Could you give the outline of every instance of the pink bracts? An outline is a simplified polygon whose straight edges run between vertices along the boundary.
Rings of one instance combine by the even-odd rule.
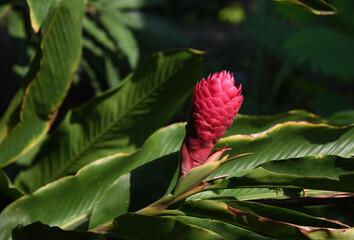
[[[202,79],[196,86],[194,92],[192,101],[189,112],[189,119],[186,128],[186,135],[181,147],[180,160],[180,176],[184,176],[193,168],[209,162],[208,158],[219,151],[217,155],[221,155],[226,149],[225,148],[217,150],[210,154],[211,150],[232,124],[234,119],[240,108],[243,98],[241,94],[241,85],[238,87],[235,86],[235,81],[232,73],[222,71],[222,72],[209,75],[207,79]],[[218,161],[213,157],[210,161]]]

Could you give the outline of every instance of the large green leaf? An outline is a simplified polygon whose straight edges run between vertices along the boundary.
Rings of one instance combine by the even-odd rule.
[[[344,125],[354,124],[354,110],[349,110],[345,111],[341,111],[334,114],[328,119],[328,121],[331,125],[346,126]]]
[[[0,145],[0,166],[7,165],[23,155],[39,142],[44,136],[49,129],[54,115],[61,104],[70,86],[72,77],[77,67],[79,61],[81,50],[81,20],[84,8],[84,0],[79,0],[73,1],[63,0],[59,3],[53,14],[52,18],[48,19],[43,26],[41,46],[41,50],[33,60],[24,86],[14,98],[8,110],[3,117],[1,124],[1,136],[3,140]]]
[[[290,57],[296,60],[300,63],[309,62],[314,72],[315,71],[319,71],[326,74],[343,76],[349,80],[351,79],[350,77],[354,75],[354,71],[350,63],[354,56],[354,38],[332,29],[321,27],[315,28],[308,28],[289,35],[284,44],[284,48],[287,50]]]
[[[237,115],[231,128],[229,128],[223,137],[239,134],[249,134],[262,132],[277,124],[282,123],[289,121],[306,121],[310,123],[326,123],[325,119],[319,116],[309,112],[302,110],[295,110],[275,115],[267,116],[246,115],[240,114]]]
[[[64,229],[74,229],[83,224],[87,224],[92,210],[95,205],[106,189],[116,180],[123,175],[144,164],[178,150],[177,145],[179,146],[183,139],[184,135],[184,124],[176,124],[163,128],[152,135],[145,143],[141,149],[130,155],[122,153],[101,159],[94,162],[78,171],[76,175],[65,177],[55,182],[48,184],[29,195],[24,196],[11,204],[0,213],[0,239],[8,240],[10,235],[10,230],[18,224],[28,224],[36,221],[40,221],[46,224],[58,226]]]
[[[114,229],[117,234],[118,235],[126,239],[144,240],[145,239],[167,239],[176,240],[180,239],[191,240],[199,239],[212,240],[218,240],[225,239],[216,233],[207,229],[203,228],[190,224],[184,223],[178,220],[171,218],[165,217],[147,216],[136,214],[131,213],[127,213],[120,216],[114,220]]]
[[[345,128],[336,128],[325,125],[316,125],[303,122],[290,122],[275,126],[274,133],[257,136],[253,135],[255,145],[248,145],[252,135],[233,136],[227,137],[220,141],[231,138],[238,138],[237,144],[242,144],[242,148],[236,148],[238,152],[254,152],[255,158],[249,157],[249,160],[243,163],[246,169],[237,172],[242,159],[235,160],[230,162],[225,170],[217,170],[213,176],[218,176],[226,174],[232,174],[234,169],[236,175],[242,176],[264,161],[269,161],[277,158],[281,159],[294,154],[285,150],[292,147],[306,147],[306,152],[302,153],[307,157],[307,152],[314,152],[321,153],[317,150],[318,146],[310,144],[302,138],[304,134],[318,131],[319,128],[323,128],[328,131],[332,129],[337,129],[328,140],[333,140],[333,135],[338,137],[344,132],[340,130]],[[135,211],[139,209],[135,206],[143,207],[153,203],[153,199],[149,201],[143,197],[135,196],[130,193],[140,185],[144,189],[143,193],[149,194],[157,197],[162,195],[157,194],[148,186],[162,186],[170,183],[171,177],[155,176],[154,173],[159,171],[153,168],[144,168],[148,173],[139,177],[139,172],[145,172],[140,170],[136,171],[133,179],[129,173],[117,180],[105,193],[97,203],[93,211],[89,226],[94,227],[111,221],[115,216],[133,209]],[[304,174],[308,171],[312,171],[313,176],[322,176],[317,181],[316,185],[324,184],[328,181],[328,177],[337,178],[339,174],[350,173],[351,159],[332,156],[326,156],[321,158],[311,157],[300,158],[295,164],[293,160],[289,160],[289,166],[283,166],[282,169],[290,169],[294,171],[298,170],[298,179],[302,179],[309,184],[316,184],[311,180],[314,178],[305,178],[300,174]],[[207,189],[214,190],[200,193],[188,198],[234,197],[238,199],[285,198],[283,191],[271,189],[235,189],[219,190],[226,188],[235,188],[229,183],[233,178],[223,182],[218,185],[214,185]],[[280,120],[276,117],[284,117],[289,118],[291,115],[284,114],[273,118],[261,118],[257,121],[253,118],[242,117],[245,121],[241,124],[249,127],[247,131],[252,131],[252,125],[247,125],[247,119],[256,126],[262,127],[262,124],[268,124],[270,120]],[[338,185],[340,189],[349,190],[350,184],[350,179],[345,182],[341,182],[331,181],[336,184],[330,187],[318,188],[334,190]],[[297,139],[293,146],[288,146],[288,140],[278,139],[276,134],[282,135],[281,131],[287,132],[291,139]],[[243,187],[251,186],[262,187],[262,183],[257,186],[257,182],[251,185],[243,184],[243,181],[238,181],[239,178],[235,178],[236,180],[232,182],[237,187]],[[267,155],[266,151],[256,154],[264,148],[269,149],[268,145],[274,147],[274,152]],[[164,167],[172,170],[176,163],[170,159]],[[291,178],[282,181],[282,187],[294,187],[291,182],[285,182]],[[283,161],[279,161],[279,165],[274,163],[264,164],[268,169],[272,166],[279,166]],[[332,143],[334,144],[330,149],[342,146],[342,141]],[[231,147],[237,146],[235,141],[227,141]],[[266,181],[267,179],[260,174],[258,180]],[[278,187],[275,183],[263,186],[269,187]],[[344,139],[351,140],[349,132]],[[132,180],[139,185],[131,187]],[[343,151],[341,154],[346,155],[351,152]],[[305,166],[302,168],[294,168],[294,166]],[[293,125],[299,128],[290,129]],[[319,131],[316,136],[322,136]],[[145,177],[147,175],[154,176],[149,178]],[[328,149],[324,149],[323,152],[328,152]],[[177,150],[180,145],[175,145]],[[312,170],[317,167],[317,172]],[[181,144],[177,140],[175,144]],[[327,139],[323,138],[324,144]],[[236,124],[236,128],[241,126]],[[276,155],[279,151],[281,155]],[[321,164],[321,168],[316,166]],[[119,197],[114,196],[119,193]],[[261,142],[256,144],[257,140]],[[338,168],[343,165],[342,169]],[[253,176],[258,177],[255,173]],[[180,131],[184,131],[181,127]],[[274,138],[270,136],[274,134]],[[265,138],[269,138],[268,142]],[[340,153],[339,148],[337,153]]]
[[[173,216],[172,218],[176,219],[188,224],[192,224],[212,231],[220,235],[226,240],[241,240],[248,239],[257,240],[274,239],[272,238],[267,237],[260,235],[259,235],[253,232],[239,227],[222,221],[220,221],[213,219],[195,217],[185,216]]]
[[[300,188],[339,191],[354,192],[353,179],[354,181],[354,158],[343,158],[335,156],[328,156],[322,157],[313,156],[301,158],[285,160],[266,163],[259,166],[243,176],[237,176],[238,173],[232,174],[222,183],[212,186],[211,189],[224,188],[255,187],[273,187]]]
[[[12,185],[6,174],[1,170],[0,171],[0,200],[1,198],[0,207],[0,211],[8,205],[8,204],[22,196],[23,194],[20,192],[14,187]]]
[[[34,31],[34,32],[38,32],[39,30],[42,26],[49,14],[53,14],[51,12],[57,6],[60,1],[60,0],[49,1],[43,0],[27,0],[27,4],[28,4],[30,10],[30,14],[31,24]]]
[[[168,193],[170,193],[176,183],[178,174],[178,153],[172,153],[172,154],[165,156],[143,166],[132,172],[122,176],[118,179],[103,193],[101,198],[96,203],[91,215],[89,229],[94,228],[113,221],[115,217],[127,212],[133,212],[141,209],[156,201]]]
[[[336,127],[323,124],[312,124],[305,122],[284,122],[286,123],[278,124],[263,132],[247,135],[235,135],[223,138],[219,142],[216,147],[222,147],[226,144],[231,150],[227,152],[231,156],[235,156],[247,152],[252,152],[253,155],[241,158],[222,165],[215,173],[210,176],[214,177],[232,173],[238,171],[241,173],[268,161],[302,157],[310,155],[316,155],[320,154],[327,155],[335,155],[344,157],[354,154],[354,142],[352,137],[354,133],[354,125],[350,125],[345,127]]]
[[[164,125],[183,104],[192,91],[195,84],[201,77],[202,73],[201,52],[194,50],[175,50],[177,51],[159,52],[149,58],[120,84],[116,87],[93,99],[84,105],[70,112],[44,145],[36,160],[37,162],[32,168],[20,174],[15,184],[30,192],[45,184],[68,174],[74,173],[81,167],[101,157],[118,152],[131,152],[142,144],[147,137],[155,130]]]
[[[190,216],[213,219],[221,221],[250,230],[266,236],[273,237],[279,239],[308,239],[304,236],[316,232],[323,235],[327,234],[331,235],[332,233],[344,237],[340,239],[353,237],[354,232],[352,228],[338,222],[329,221],[324,219],[315,217],[292,210],[255,203],[250,202],[230,201],[221,202],[208,200],[195,200],[184,203],[179,209],[181,211]],[[309,239],[319,239],[317,238],[313,238],[311,234]]]

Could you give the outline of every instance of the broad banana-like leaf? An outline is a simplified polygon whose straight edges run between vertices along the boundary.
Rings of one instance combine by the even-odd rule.
[[[353,184],[354,178],[354,158],[343,158],[336,156],[325,156],[323,157],[313,156],[301,158],[285,160],[266,163],[259,166],[243,176],[237,176],[238,173],[232,174],[222,183],[211,186],[211,189],[225,188],[225,189],[245,187],[278,187],[308,189],[330,190],[335,191],[354,192],[354,188]]]
[[[81,169],[76,175],[65,177],[55,182],[46,185],[30,195],[26,195],[6,207],[0,214],[0,239],[6,240],[10,238],[10,230],[19,224],[26,225],[37,221],[54,226],[58,226],[64,229],[74,229],[83,224],[88,223],[93,208],[102,195],[111,185],[116,180],[123,175],[142,165],[178,150],[175,146],[180,145],[184,136],[183,132],[184,124],[175,124],[168,127],[163,128],[152,135],[145,143],[141,149],[130,155],[122,153],[97,160]],[[113,195],[118,198],[119,193]],[[173,167],[177,167],[175,162]],[[159,175],[155,171],[154,175]],[[137,183],[132,184],[137,186]],[[162,174],[161,176],[167,176]]]
[[[84,9],[84,0],[78,0],[72,1],[64,0],[60,0],[53,13],[52,17],[47,19],[43,26],[42,32],[41,49],[32,62],[24,85],[15,96],[8,109],[0,122],[0,135],[2,139],[0,143],[0,166],[4,166],[14,161],[25,154],[41,140],[48,131],[52,122],[56,112],[65,97],[70,86],[73,75],[78,65],[81,52],[81,20]]]
[[[27,192],[31,192],[47,183],[67,175],[74,173],[83,166],[101,157],[120,152],[131,152],[142,145],[146,138],[157,129],[165,124],[179,109],[193,90],[195,83],[201,79],[202,72],[201,51],[190,50],[178,50],[156,53],[149,58],[120,84],[114,88],[97,97],[80,107],[68,113],[66,117],[43,146],[36,159],[36,163],[28,170],[21,173],[14,183]]]
[[[264,236],[260,235],[256,233],[225,222],[212,219],[195,217],[185,216],[173,216],[172,218],[176,219],[188,224],[192,224],[212,231],[220,235],[226,240],[242,240],[246,239],[259,240],[267,240],[274,239]]]
[[[118,178],[102,195],[100,199],[95,203],[90,220],[89,229],[95,228],[111,222],[113,221],[115,217],[125,213],[137,211],[147,206],[156,201],[165,195],[171,192],[176,183],[178,174],[178,153],[173,153],[160,158]]]
[[[352,238],[354,233],[353,228],[339,222],[315,217],[299,212],[287,209],[257,203],[242,201],[226,201],[222,202],[209,200],[193,200],[185,203],[178,209],[189,216],[218,220],[224,222],[247,229],[266,236],[278,239],[318,239],[317,236],[322,235],[337,236],[330,239],[348,239]]]
[[[56,8],[61,1],[59,0],[45,1],[47,0],[27,0],[27,3],[29,7],[31,24],[34,31],[34,32],[38,32],[40,28],[41,28],[45,21],[47,16]]]
[[[354,129],[354,125],[342,127],[336,127],[323,124],[312,124],[305,122],[287,122],[278,124],[263,132],[247,135],[235,135],[223,138],[219,142],[216,147],[220,148],[227,144],[227,147],[233,149],[227,152],[232,157],[247,152],[253,153],[252,155],[241,158],[232,162],[226,163],[210,176],[213,177],[234,173],[238,171],[246,171],[268,161],[302,157],[321,154],[326,155],[349,156],[354,154],[354,143],[353,139]]]
[[[0,211],[9,204],[13,201],[24,195],[19,191],[13,186],[12,185],[6,174],[1,170],[0,171],[0,196],[1,200],[0,205]]]
[[[269,129],[273,126],[277,124],[282,123],[289,121],[305,121],[311,123],[327,123],[325,119],[319,116],[309,112],[302,110],[294,110],[276,115],[267,116],[245,115],[241,114],[237,114],[232,126],[227,131],[223,137],[240,134],[250,134],[259,133]]]
[[[227,172],[218,170],[212,175],[216,177],[227,174],[231,174],[229,179],[206,188],[214,191],[206,191],[191,197],[188,199],[227,197],[234,197],[238,199],[282,198],[286,197],[282,190],[266,189],[261,187],[277,188],[279,183],[279,187],[294,187],[301,188],[305,187],[317,189],[334,190],[338,189],[348,191],[352,189],[351,179],[348,173],[352,173],[352,159],[335,156],[307,156],[307,153],[318,153],[318,144],[310,144],[302,138],[305,132],[311,133],[323,128],[329,131],[334,130],[332,134],[336,136],[338,142],[334,141],[332,147],[328,149],[324,148],[322,152],[330,152],[334,149],[338,150],[338,154],[345,156],[351,154],[352,148],[339,150],[343,141],[348,142],[353,145],[351,141],[351,134],[347,134],[348,130],[353,131],[352,127],[338,128],[320,124],[316,124],[288,122],[281,125],[275,125],[280,128],[284,127],[284,131],[289,133],[290,139],[298,139],[291,143],[298,147],[303,147],[305,157],[302,158],[278,161],[263,164],[267,168],[269,173],[271,168],[280,171],[293,171],[291,175],[279,174],[278,182],[271,182],[267,185],[261,181],[271,181],[270,175],[257,175],[258,173],[253,174],[252,169],[262,163],[276,159],[282,159],[294,153],[285,150],[294,147],[293,145],[288,145],[289,139],[285,138],[287,140],[275,137],[270,137],[268,141],[263,140],[268,136],[263,134],[257,135],[239,135],[227,137],[220,140],[226,143],[226,139],[230,138],[237,137],[237,143],[243,147],[238,148],[235,142],[231,141],[228,143],[240,153],[241,151],[257,153],[270,146],[279,150],[276,154],[271,152],[267,155],[266,151],[252,159],[253,155],[243,158],[250,158],[248,162],[242,163],[242,158],[224,164],[228,165]],[[135,197],[130,194],[137,186],[132,187],[128,183],[133,181],[138,184],[142,184],[140,189],[154,179],[153,184],[161,186],[167,182],[171,181],[170,178],[164,180],[159,178],[152,177],[152,179],[142,177],[138,177],[140,171],[136,171],[135,180],[128,174],[115,182],[96,204],[90,222],[90,227],[95,227],[108,222],[116,215],[121,214],[132,209],[137,210],[149,204],[143,197]],[[249,172],[255,179],[251,185],[252,179],[248,181],[244,175]],[[228,189],[233,188],[232,184],[235,184],[235,188],[258,187],[262,189]],[[331,180],[328,178],[337,179],[341,173],[345,179],[341,181]],[[146,194],[155,194],[150,188],[146,187]],[[274,136],[283,134],[282,131],[275,131]],[[295,125],[299,127],[288,131],[290,126]],[[177,163],[173,161],[168,161],[171,166]],[[151,169],[150,176],[153,176],[155,171]],[[239,164],[245,165],[245,169],[242,169]],[[258,122],[262,124],[262,117]],[[334,140],[329,135],[329,140]],[[294,177],[294,172],[299,175]],[[325,137],[321,138],[325,143]],[[250,139],[254,145],[250,145]],[[288,177],[281,181],[284,176]],[[323,135],[312,135],[320,137]],[[230,169],[235,169],[233,173]],[[310,173],[312,177],[307,177]],[[151,205],[154,200],[150,200]],[[261,143],[256,144],[257,140]],[[331,184],[326,186],[329,181]],[[302,185],[298,184],[302,181]],[[119,197],[115,196],[119,193]]]
[[[348,130],[353,131],[352,127],[338,128],[320,124],[316,124],[288,122],[280,125],[276,125],[276,128],[284,128],[283,131],[289,133],[289,138],[298,139],[288,146],[289,139],[284,140],[276,137],[270,137],[268,141],[264,140],[269,135],[265,133],[258,135],[237,135],[224,138],[220,140],[237,150],[239,155],[241,151],[248,152],[253,152],[254,154],[248,157],[249,161],[242,163],[243,159],[237,159],[226,164],[228,165],[227,171],[223,170],[218,170],[212,175],[216,177],[228,174],[240,175],[242,176],[251,171],[254,167],[259,165],[265,161],[270,161],[274,159],[285,159],[294,153],[285,150],[289,148],[303,146],[304,155],[307,156],[307,153],[318,153],[318,145],[309,143],[303,139],[304,131],[313,132],[324,127],[326,130],[338,129],[331,133],[337,136],[339,143],[333,142],[334,146],[328,149],[337,149],[339,154],[345,156],[351,153],[351,148],[340,151],[341,142],[343,141],[351,143],[351,135],[349,134],[342,136],[343,133],[347,133]],[[100,200],[95,207],[91,219],[90,226],[95,227],[101,224],[111,221],[115,213],[119,214],[130,209],[139,210],[133,206],[146,206],[150,204],[141,198],[131,198],[130,192],[132,191],[131,187],[127,183],[132,181],[131,176],[127,176],[115,182],[107,192]],[[350,173],[351,159],[343,158],[335,156],[326,156],[321,158],[309,157],[299,158],[298,163],[304,163],[304,169],[299,168],[301,165],[294,169],[293,159],[288,161],[293,165],[284,166],[283,169],[288,167],[294,171],[299,170],[299,178],[312,184],[311,178],[306,179],[301,173],[311,170],[314,175],[322,176],[316,185],[330,181],[327,177],[338,178],[340,173]],[[234,188],[227,184],[231,179],[210,187],[211,191],[206,191],[191,197],[188,199],[199,198],[224,197],[235,197],[242,199],[257,199],[267,197],[285,197],[282,190],[266,189],[247,189],[249,190],[235,189],[219,190],[217,189]],[[333,190],[337,185],[341,188],[349,189],[351,180],[349,179],[344,182],[338,182],[336,185],[320,188]],[[267,155],[266,151],[262,152],[263,148],[267,148],[269,145],[280,150],[277,152],[271,152]],[[138,177],[134,182],[142,184],[149,182],[150,180]],[[342,172],[334,167],[341,161],[344,163]],[[233,183],[240,187],[246,188],[249,185],[240,183],[240,185],[236,179]],[[290,181],[286,186],[283,180],[283,187],[294,187]],[[285,134],[281,131],[275,131],[274,136]],[[237,143],[232,141],[225,141],[230,138],[237,138]],[[317,171],[313,171],[319,163],[323,163],[322,167],[317,168]],[[299,127],[289,131],[289,127],[295,125]],[[264,119],[260,118],[257,126],[260,126]],[[165,182],[161,179],[161,183],[154,182],[155,185],[161,185]],[[262,185],[256,183],[250,186],[262,187]],[[245,165],[245,169],[238,171],[237,170],[242,169],[239,164]],[[267,178],[260,177],[256,179],[266,181]],[[155,171],[151,169],[150,175],[153,176]],[[178,144],[175,149],[178,149],[181,143],[176,141]],[[275,183],[268,187],[278,187]],[[146,188],[150,195],[154,192]],[[113,193],[120,194],[117,199]],[[170,161],[171,167],[176,162]],[[321,152],[331,152],[325,149]],[[185,131],[182,127],[179,131]],[[120,205],[123,200],[124,198],[124,204]],[[323,135],[312,135],[319,137]],[[230,169],[235,169],[233,173]],[[261,151],[260,155],[256,154]],[[256,158],[252,159],[255,154]],[[325,137],[321,140],[325,141]],[[278,162],[286,162],[286,160]],[[138,201],[142,201],[140,205]],[[136,173],[135,177],[139,176]],[[166,179],[167,182],[171,179]],[[258,140],[260,143],[256,144]],[[236,147],[239,145],[243,147]],[[341,136],[343,137],[340,142]]]

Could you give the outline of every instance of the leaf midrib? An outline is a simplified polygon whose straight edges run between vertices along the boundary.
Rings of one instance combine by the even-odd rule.
[[[138,105],[144,100],[149,97],[149,96],[163,85],[166,83],[168,83],[171,78],[178,72],[182,70],[184,66],[189,64],[182,64],[182,65],[177,71],[164,81],[163,81],[159,84],[155,85],[157,86],[151,90],[144,96],[124,112],[114,121],[110,124],[90,142],[88,144],[85,148],[81,151],[70,161],[68,163],[61,171],[48,181],[50,182],[53,181],[57,179],[65,173],[67,169],[75,163],[77,159],[81,157],[84,153],[104,135],[115,125],[122,119],[126,116]],[[191,60],[187,62],[189,62],[193,60],[192,58]]]

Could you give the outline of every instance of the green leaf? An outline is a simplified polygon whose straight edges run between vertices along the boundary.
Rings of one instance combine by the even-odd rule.
[[[342,126],[352,124],[354,123],[354,110],[346,110],[348,111],[344,111],[338,112],[331,116],[328,120],[328,121],[331,125],[335,125]]]
[[[106,55],[105,55],[104,59],[106,70],[107,81],[109,88],[116,86],[120,81],[119,70],[114,64],[109,54],[108,54]]]
[[[24,86],[14,98],[8,110],[1,121],[1,135],[3,139],[0,145],[0,166],[7,165],[23,155],[39,142],[49,130],[54,115],[61,104],[70,86],[72,77],[77,67],[81,52],[81,19],[84,8],[84,0],[70,1],[62,0],[58,5],[53,16],[49,22],[44,23],[42,34],[41,50],[34,59],[28,74],[28,78]]]
[[[8,204],[22,196],[23,194],[19,191],[13,186],[12,185],[6,174],[1,170],[0,171],[0,196],[1,200],[0,205],[0,210],[1,210],[8,205]]]
[[[124,25],[118,21],[111,17],[107,15],[101,15],[99,19],[101,23],[106,30],[115,41],[116,44],[121,52],[126,56],[131,67],[131,68],[135,69],[139,59],[139,50],[138,45],[134,36],[132,32]]]
[[[201,78],[202,73],[201,52],[194,50],[176,50],[178,51],[160,52],[155,54],[149,58],[120,84],[114,88],[97,97],[80,107],[70,112],[44,145],[36,159],[37,163],[33,167],[19,175],[15,182],[21,188],[31,192],[43,185],[71,173],[75,173],[79,168],[101,157],[120,152],[131,152],[142,144],[147,137],[156,129],[164,125],[183,104],[192,91],[195,83]]]
[[[75,229],[79,226],[88,224],[91,213],[96,203],[113,182],[123,175],[144,164],[178,150],[176,146],[181,144],[184,136],[184,124],[175,124],[168,127],[163,128],[152,135],[145,143],[141,149],[130,155],[121,153],[98,160],[84,167],[73,176],[68,176],[42,187],[32,194],[26,195],[14,202],[4,209],[0,215],[0,239],[7,240],[10,235],[10,230],[18,224],[28,224],[36,221],[40,221],[46,224],[59,226],[64,229]],[[116,195],[111,197],[117,197]]]
[[[84,31],[88,33],[92,38],[100,44],[108,49],[113,52],[117,51],[113,41],[108,37],[105,31],[98,26],[97,25],[94,20],[92,20],[88,17],[84,17],[83,20],[83,27]]]
[[[235,226],[234,225],[213,219],[193,217],[187,216],[175,216],[171,217],[173,218],[188,224],[192,224],[212,231],[220,235],[226,240],[242,240],[246,239],[259,240],[272,239],[274,238],[269,238],[258,234],[254,232]]]
[[[272,188],[238,188],[236,189],[215,189],[195,194],[187,198],[187,200],[200,199],[229,199],[246,200],[269,199],[269,198],[274,199],[281,199],[286,198],[282,189]]]
[[[302,110],[295,110],[275,115],[268,116],[264,116],[248,115],[238,114],[235,119],[231,128],[228,129],[226,133],[223,137],[239,134],[249,134],[262,132],[277,124],[282,123],[289,121],[306,121],[310,123],[327,123],[325,119],[319,116],[309,112]]]
[[[47,17],[51,15],[53,10],[57,7],[60,2],[60,0],[49,1],[49,2],[45,0],[27,0],[27,3],[29,7],[30,11],[30,18],[32,27],[34,31],[34,32],[38,32],[39,30],[43,25]]]
[[[166,217],[147,216],[136,214],[131,213],[127,213],[118,217],[114,221],[114,230],[116,234],[124,238],[131,239],[141,240],[146,239],[169,239],[173,240],[182,239],[186,240],[190,239],[192,240],[199,239],[212,240],[216,239],[220,240],[225,238],[212,231],[190,224],[187,224],[175,219]]]
[[[323,234],[330,234],[332,232],[342,233],[343,237],[352,237],[353,231],[347,226],[337,222],[328,221],[324,219],[318,218],[291,210],[277,207],[269,206],[262,204],[249,202],[231,201],[220,202],[208,200],[195,200],[184,203],[179,210],[190,216],[213,219],[224,222],[250,230],[263,235],[279,239],[302,239],[309,233],[316,231]]]
[[[309,62],[313,71],[319,71],[325,74],[344,76],[349,81],[354,74],[354,70],[349,61],[354,58],[354,39],[351,37],[342,33],[328,28],[320,27],[308,28],[289,35],[288,36],[284,44],[284,48],[288,51],[289,56],[294,59],[299,63]]]
[[[94,228],[113,221],[115,217],[125,213],[139,210],[151,204],[170,192],[176,183],[178,172],[178,153],[172,153],[145,165],[130,173],[125,174],[118,179],[103,193],[101,198],[96,203],[91,215],[89,229]]]
[[[275,160],[304,157],[304,156],[321,154],[326,155],[335,155],[344,157],[354,154],[354,142],[352,138],[354,131],[354,125],[343,127],[336,127],[323,124],[313,124],[305,122],[287,122],[278,124],[263,132],[247,135],[236,135],[222,138],[216,146],[216,148],[223,147],[226,143],[228,148],[233,148],[227,152],[231,157],[247,152],[253,153],[253,155],[244,157],[224,164],[209,177],[215,177],[240,171],[244,176],[245,172],[263,163]]]
[[[271,162],[263,164],[243,176],[236,176],[232,174],[224,181],[210,187],[211,189],[226,188],[255,187],[271,187],[300,188],[339,191],[354,192],[354,187],[352,183],[354,179],[354,158],[343,158],[335,156],[325,156],[323,157],[311,156],[309,157]]]
[[[8,29],[9,35],[13,38],[21,39],[25,39],[26,38],[26,34],[24,20],[21,12],[13,10],[9,18],[9,22]]]
[[[332,15],[337,13],[337,11],[334,7],[323,0],[275,0],[278,2],[287,2],[298,5],[304,7],[313,13],[317,15]]]
[[[52,227],[43,224],[39,222],[36,222],[26,226],[18,226],[12,230],[12,240],[33,240],[42,239],[61,240],[65,239],[66,240],[104,240],[106,239],[103,235],[90,232],[69,231],[65,231],[57,227]]]

